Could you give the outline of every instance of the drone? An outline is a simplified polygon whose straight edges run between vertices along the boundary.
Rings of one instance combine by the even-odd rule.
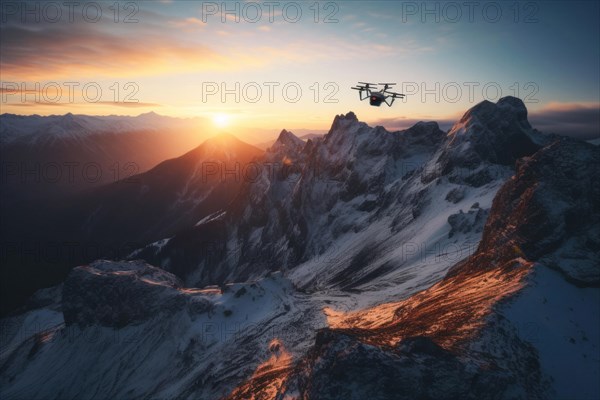
[[[396,98],[404,98],[406,95],[388,91],[388,88],[396,84],[394,83],[381,83],[377,84],[364,82],[358,82],[358,85],[350,89],[359,90],[359,97],[361,101],[369,98],[370,105],[379,107],[384,101],[390,108]],[[377,85],[383,85],[384,87],[382,91],[377,91]],[[363,98],[363,90],[366,94]],[[392,99],[388,102],[387,98],[391,98]]]

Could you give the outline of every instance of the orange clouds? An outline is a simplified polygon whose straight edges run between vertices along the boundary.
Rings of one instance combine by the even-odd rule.
[[[219,24],[210,26],[193,16],[177,18],[148,13],[139,16],[140,23],[118,24],[111,20],[92,23],[81,21],[58,23],[43,23],[23,22],[16,19],[3,23],[0,27],[2,38],[0,63],[3,81],[27,82],[77,79],[132,78],[169,74],[201,73],[205,71],[238,71],[286,63],[314,63],[323,60],[355,59],[357,53],[367,57],[395,54],[403,51],[402,47],[353,43],[334,37],[320,37],[316,41],[293,34],[271,35],[275,27],[266,25],[258,26],[253,25]],[[265,33],[270,33],[269,40],[265,42]]]
[[[73,30],[66,26],[53,26],[38,30],[17,26],[8,26],[2,30],[3,39],[1,64],[4,81],[54,80],[72,78],[89,78],[130,76],[133,72],[137,76],[165,73],[175,69],[180,72],[208,69],[221,69],[235,66],[230,60],[207,47],[182,43],[161,35],[144,32],[140,35],[117,35],[99,30],[92,24],[75,24]]]

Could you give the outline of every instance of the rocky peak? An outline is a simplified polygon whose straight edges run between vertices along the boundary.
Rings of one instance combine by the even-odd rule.
[[[511,96],[507,96],[498,100],[497,104],[496,102],[497,107],[502,108],[508,110],[514,114],[518,119],[525,121],[527,120],[527,109],[523,101],[516,97]]]
[[[474,169],[483,163],[487,163],[514,167],[516,160],[522,157],[531,155],[541,148],[546,139],[540,133],[532,129],[527,119],[527,110],[521,100],[514,97],[503,97],[496,103],[484,101],[469,109],[448,133],[448,141],[442,152],[439,160],[443,171],[447,173],[456,167]]]
[[[346,114],[341,114],[337,116],[336,117],[336,118],[348,120],[354,121],[358,121],[358,119],[354,112],[350,111]]]
[[[354,112],[351,111],[345,114],[336,115],[331,126],[330,130],[326,136],[332,135],[335,131],[343,130],[347,129],[351,125],[359,123],[358,119]]]
[[[497,103],[493,103],[487,100],[482,101],[467,111],[460,120],[450,131],[450,135],[454,134],[465,124],[474,124],[478,122],[485,125],[498,119],[503,119],[508,122],[517,121],[523,123],[525,127],[530,128],[527,118],[527,110],[525,105],[521,99],[510,96],[499,99]]]
[[[284,148],[296,151],[300,150],[304,147],[305,143],[304,141],[296,136],[291,132],[284,129],[280,133],[278,138],[271,148],[271,150],[278,150]]]

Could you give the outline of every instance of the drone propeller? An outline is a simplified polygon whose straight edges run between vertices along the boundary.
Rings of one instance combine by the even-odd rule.
[[[380,83],[377,85],[381,85],[392,86],[397,84],[395,83]]]
[[[401,94],[393,92],[385,92],[390,95],[394,98],[402,98],[406,96],[403,94]]]
[[[377,86],[377,84],[373,83],[361,82],[357,82],[360,84],[361,84],[365,85],[367,89],[372,88],[370,87],[376,88]]]
[[[357,87],[351,87],[351,89],[358,90],[364,90],[367,88],[363,86],[359,86]]]

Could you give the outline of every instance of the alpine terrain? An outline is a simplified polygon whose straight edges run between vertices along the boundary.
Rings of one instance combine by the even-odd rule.
[[[420,122],[406,130],[390,132],[380,126],[370,127],[351,112],[336,116],[328,133],[303,140],[285,129],[265,152],[228,135],[215,136],[181,157],[172,158],[137,176],[135,183],[111,182],[69,197],[57,215],[85,239],[119,247],[129,240],[140,245],[120,257],[107,257],[70,265],[58,284],[36,291],[26,304],[1,319],[0,392],[2,399],[589,399],[600,398],[600,149],[590,143],[539,132],[529,124],[525,104],[516,97],[503,97],[496,103],[485,101],[472,107],[446,133],[434,122]]]

